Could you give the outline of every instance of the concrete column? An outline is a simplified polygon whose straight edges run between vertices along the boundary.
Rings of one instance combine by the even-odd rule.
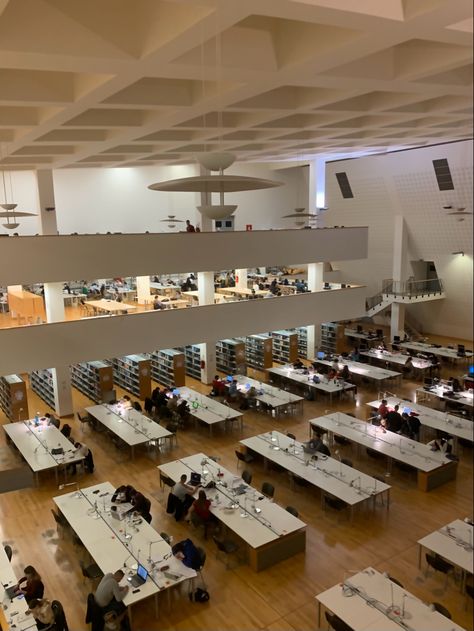
[[[45,235],[54,235],[58,234],[54,192],[53,173],[52,169],[40,169],[36,171],[39,204],[40,212],[39,216],[40,226],[40,234]]]
[[[315,324],[307,326],[307,359],[312,360],[315,358],[318,349],[320,344],[320,323]]]
[[[311,291],[319,291],[323,289],[324,283],[323,279],[324,267],[324,263],[308,263],[308,289]]]
[[[403,215],[395,215],[394,220],[393,253],[393,258],[392,277],[394,281],[405,281],[408,276],[408,261],[407,232]],[[391,323],[390,327],[391,333],[391,340],[396,334],[404,338],[405,318],[405,305],[394,303],[391,306]]]
[[[211,383],[216,372],[215,341],[200,344],[201,354],[201,362],[203,362],[201,370],[201,382],[207,384]],[[198,293],[199,305],[210,305],[214,304],[214,272],[207,271],[205,272],[198,272]]]
[[[53,173],[51,169],[41,169],[36,171],[40,212],[40,235],[58,235],[54,193]],[[73,414],[73,408],[70,370],[68,365],[52,368],[52,374],[56,413],[60,416],[65,416]],[[63,283],[44,283],[44,293],[47,322],[65,321],[65,312],[63,294]]]
[[[140,304],[144,304],[150,301],[150,276],[136,276],[137,292],[137,302]]]
[[[248,270],[246,269],[237,269],[235,270],[236,282],[236,287],[240,289],[247,289],[248,287]]]

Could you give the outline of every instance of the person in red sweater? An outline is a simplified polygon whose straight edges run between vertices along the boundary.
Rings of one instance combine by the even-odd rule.
[[[24,570],[24,576],[19,581],[17,587],[16,594],[24,594],[26,602],[28,603],[34,599],[42,599],[44,592],[44,585],[39,574],[33,566],[27,566]]]

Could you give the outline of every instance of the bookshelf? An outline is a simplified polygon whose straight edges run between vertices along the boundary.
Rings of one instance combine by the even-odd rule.
[[[330,322],[321,324],[321,337],[320,350],[330,354],[339,354],[347,350],[347,343],[344,332],[344,325],[332,322]]]
[[[71,381],[73,386],[84,394],[94,402],[99,403],[103,401],[103,393],[113,389],[113,367],[105,362],[99,361],[92,361],[76,364],[71,366]]]
[[[55,411],[55,401],[52,371],[51,369],[43,369],[41,370],[30,372],[30,385],[32,390],[51,408]]]
[[[182,351],[174,349],[164,349],[152,353],[150,357],[151,365],[151,375],[155,381],[168,387],[175,386],[179,387],[185,385],[185,356]]]
[[[307,358],[308,347],[307,340],[308,337],[307,334],[308,331],[306,326],[301,327],[296,327],[296,331],[298,335],[298,352],[299,356],[303,358]]]
[[[296,361],[298,357],[298,333],[287,330],[271,331],[273,350],[273,361],[284,364],[288,363],[292,363]]]
[[[151,386],[150,359],[145,355],[130,355],[119,358],[111,359],[113,369],[113,375],[114,383],[133,394],[142,400],[151,396]]]
[[[217,369],[227,374],[241,373],[246,361],[246,349],[245,342],[239,339],[225,339],[223,340],[219,340],[216,344],[216,365]]]
[[[29,418],[26,385],[25,381],[18,375],[14,374],[0,377],[0,407],[4,412],[7,418],[12,421],[26,420]]]
[[[201,379],[201,349],[199,345],[191,345],[184,347],[185,365],[185,374],[200,381]]]
[[[246,338],[246,357],[247,365],[254,368],[263,370],[272,367],[273,363],[273,342],[272,337],[265,335],[252,335],[247,337]]]

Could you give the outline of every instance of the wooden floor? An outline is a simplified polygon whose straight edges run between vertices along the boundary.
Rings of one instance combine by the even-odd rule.
[[[452,580],[444,592],[444,576],[427,575],[417,567],[418,552],[416,540],[456,518],[472,517],[473,489],[472,448],[462,447],[457,479],[427,494],[418,491],[414,476],[395,467],[389,483],[393,485],[391,506],[388,512],[381,505],[374,513],[368,510],[357,513],[352,526],[344,514],[321,510],[319,494],[315,489],[290,489],[288,476],[283,472],[265,472],[259,463],[252,468],[254,487],[269,479],[276,487],[275,501],[283,506],[294,505],[307,525],[307,551],[258,574],[244,564],[228,571],[222,560],[216,558],[214,544],[185,523],[177,523],[165,513],[166,495],[160,491],[156,466],[160,463],[202,451],[221,458],[222,465],[237,472],[235,454],[239,439],[272,429],[289,430],[302,440],[308,437],[308,419],[321,415],[330,407],[326,399],[305,403],[302,415],[279,420],[253,411],[245,413],[243,434],[216,431],[211,439],[206,428],[188,429],[179,433],[179,446],[161,455],[152,455],[137,449],[136,460],[130,463],[128,450],[117,450],[104,436],[87,429],[83,433],[75,420],[66,419],[73,427],[73,435],[86,443],[93,451],[96,467],[94,474],[78,477],[82,486],[108,480],[114,485],[130,482],[152,500],[153,527],[173,535],[175,541],[190,536],[207,550],[207,558],[203,574],[211,596],[207,604],[192,603],[177,589],[171,595],[171,608],[164,593],[160,595],[160,618],[155,620],[152,601],[134,607],[133,630],[172,630],[201,631],[265,629],[269,631],[304,631],[318,629],[315,595],[369,565],[395,576],[412,593],[427,602],[439,601],[450,610],[454,621],[467,629],[472,629],[472,600],[467,601]],[[88,629],[84,621],[86,599],[91,586],[83,581],[79,566],[79,553],[69,540],[58,538],[50,510],[53,506],[51,498],[59,493],[52,476],[44,475],[38,488],[0,495],[0,540],[14,548],[13,563],[18,574],[25,565],[32,564],[39,570],[46,586],[45,596],[63,602],[71,631]],[[377,391],[364,385],[358,392],[356,404],[351,398],[333,404],[332,409],[354,412],[361,418],[367,418],[366,402],[377,397]],[[355,467],[372,474],[383,474],[384,466],[366,458],[359,460],[349,446],[341,454],[352,459]],[[3,431],[0,437],[0,468],[5,469],[17,460],[12,449],[6,446]],[[29,391],[29,410],[48,411],[35,394]],[[398,393],[411,397],[418,383],[405,381]],[[73,389],[76,410],[89,403],[85,397]],[[208,392],[210,388],[188,378],[187,385]],[[7,422],[0,412],[0,422]]]

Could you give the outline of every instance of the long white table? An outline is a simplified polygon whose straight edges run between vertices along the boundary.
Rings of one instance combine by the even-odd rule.
[[[196,576],[196,572],[186,566],[171,554],[171,547],[157,532],[153,527],[142,519],[134,519],[132,515],[124,520],[119,520],[111,517],[112,497],[114,489],[110,482],[104,482],[75,492],[53,497],[54,502],[104,574],[122,569],[126,575],[122,584],[128,584],[127,579],[135,573],[137,563],[144,565],[149,572],[149,579],[137,589],[131,587],[123,601],[125,605],[131,606],[138,602],[158,594],[158,592]],[[169,565],[169,572],[177,576],[176,580],[168,577],[159,568]],[[156,613],[158,603],[155,599]]]
[[[254,387],[257,392],[255,400],[265,405],[270,406],[275,410],[277,415],[285,411],[292,410],[296,413],[302,409],[304,398],[287,391],[242,375],[237,375],[233,377],[238,383],[238,390],[244,394],[247,392],[250,387]]]
[[[6,588],[16,585],[21,577],[17,577],[11,564],[4,550],[3,546],[0,546],[0,595],[2,606],[0,609],[0,627],[6,631],[14,627],[18,631],[36,631],[37,627],[34,617],[26,614],[28,607],[25,599],[16,597],[10,601],[6,593]]]
[[[83,456],[78,455],[72,443],[53,425],[47,425],[47,419],[43,418],[36,426],[34,420],[16,422],[3,425],[6,436],[16,447],[34,474],[37,484],[40,471],[54,470],[56,481],[58,481],[58,469],[62,466],[66,477],[66,465],[83,460]],[[64,453],[53,454],[51,450],[61,448]]]
[[[409,363],[411,367],[419,371],[424,371],[432,367],[433,364],[430,360],[416,357],[412,357],[408,354],[404,354],[399,352],[392,352],[384,350],[375,349],[371,349],[367,351],[360,352],[360,355],[368,358],[370,362],[375,361],[393,364],[404,367]]]
[[[187,400],[190,410],[190,414],[195,420],[195,422],[200,421],[208,425],[211,436],[212,435],[214,426],[219,423],[225,424],[238,420],[240,423],[240,429],[243,430],[243,414],[227,406],[188,387],[179,387],[179,400]]]
[[[474,443],[474,425],[472,421],[467,420],[424,406],[420,404],[394,397],[390,397],[386,399],[388,408],[394,408],[396,404],[400,406],[400,413],[402,413],[404,408],[408,408],[416,413],[421,424],[420,439],[424,441],[423,428],[427,427],[445,432],[456,438],[462,438]],[[365,405],[376,411],[381,404],[381,399],[369,402]]]
[[[133,459],[135,446],[149,443],[151,441],[157,441],[159,445],[163,439],[171,440],[173,434],[148,417],[132,408],[125,409],[118,403],[113,405],[107,404],[101,404],[85,408],[89,414],[106,428],[117,436],[130,447],[131,453],[131,458]]]
[[[338,379],[336,380],[328,380],[326,376],[309,369],[307,373],[302,369],[296,369],[291,365],[267,369],[269,375],[279,381],[287,381],[296,383],[300,386],[304,386],[305,389],[322,392],[328,395],[331,403],[334,394],[340,394],[351,390],[354,396],[355,390],[355,385],[351,384]],[[312,378],[316,375],[320,379],[319,383],[315,383]]]
[[[94,310],[103,311],[113,314],[122,313],[128,313],[128,311],[133,311],[137,309],[136,306],[125,303],[107,299],[102,299],[98,300],[91,300],[85,301],[85,304],[92,307]]]
[[[158,466],[159,471],[176,482],[182,474],[200,473],[203,485],[212,480],[217,484],[214,489],[206,489],[207,496],[212,501],[211,512],[228,528],[247,544],[250,565],[256,571],[262,570],[280,561],[305,550],[306,532],[306,524],[275,503],[264,497],[260,492],[248,486],[245,493],[236,495],[233,489],[242,484],[243,480],[211,460],[203,452]]]
[[[418,486],[420,490],[427,491],[447,481],[455,479],[457,470],[457,462],[449,460],[445,455],[439,452],[432,452],[428,446],[393,432],[386,430],[382,427],[369,424],[340,412],[337,412],[310,420],[310,434],[312,426],[328,431],[331,439],[336,435],[342,436],[355,443],[378,452],[387,457],[387,476],[391,473],[392,460],[398,461],[415,468],[418,472]]]
[[[428,343],[418,342],[404,342],[398,345],[401,347],[423,353],[431,353],[431,354],[456,361],[463,360],[463,361],[473,356],[472,352],[466,352],[465,356],[458,356],[457,349],[451,349],[447,347],[437,347]]]
[[[380,387],[386,380],[393,379],[401,380],[402,374],[399,372],[393,371],[370,365],[354,361],[347,359],[342,362],[338,362],[339,370],[342,370],[343,366],[346,364],[351,375],[355,375],[372,380]],[[316,358],[314,361],[315,363],[331,367],[334,362],[327,360],[320,360]]]
[[[368,568],[346,579],[342,582],[317,595],[319,624],[321,625],[321,605],[339,617],[355,631],[399,631],[404,628],[409,631],[464,631],[462,627],[432,609],[426,604],[392,581],[388,577],[368,566]]]
[[[302,444],[277,431],[274,431],[244,439],[239,442],[249,450],[263,456],[265,462],[269,460],[273,462],[322,490],[321,499],[323,505],[325,493],[337,498],[348,504],[352,522],[354,506],[369,502],[375,507],[375,500],[377,495],[385,493],[387,497],[387,511],[389,507],[390,486],[339,461],[319,453],[315,454],[317,459],[312,458],[312,454],[304,453]]]
[[[346,328],[344,330],[344,334],[346,337],[364,340],[369,343],[375,342],[379,342],[384,339],[384,335],[380,336],[375,333],[370,333],[367,331],[357,331],[357,329]]]
[[[471,413],[474,406],[474,402],[473,400],[474,394],[473,390],[465,391],[454,393],[454,396],[448,396],[448,393],[453,389],[448,386],[440,384],[432,386],[428,389],[422,388],[416,388],[416,399],[425,400],[429,400],[434,398],[444,402],[445,404],[452,403],[466,407],[471,409]]]
[[[426,549],[439,555],[451,563],[460,568],[462,572],[461,591],[464,592],[465,579],[467,574],[473,574],[473,538],[474,530],[472,525],[458,519],[417,541],[419,548],[418,564],[421,569],[422,549]]]

